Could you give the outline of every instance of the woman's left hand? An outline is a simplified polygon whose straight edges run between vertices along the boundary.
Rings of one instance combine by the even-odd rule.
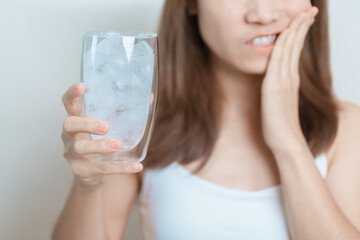
[[[312,7],[299,14],[291,21],[290,26],[281,33],[278,38],[272,52],[265,77],[264,78],[261,89],[261,107],[263,136],[266,143],[273,152],[294,149],[295,145],[307,143],[302,132],[299,117],[299,109],[298,105],[300,81],[299,68],[299,61],[307,33],[311,26],[318,11],[317,7]]]

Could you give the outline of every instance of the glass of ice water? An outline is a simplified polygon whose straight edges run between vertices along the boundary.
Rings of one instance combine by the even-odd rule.
[[[82,117],[93,118],[109,122],[110,130],[106,135],[90,135],[93,140],[102,139],[119,139],[122,143],[122,147],[118,152],[105,154],[97,154],[95,159],[113,164],[124,164],[142,161],[145,157],[152,132],[154,122],[158,83],[158,38],[156,33],[88,32],[84,32],[83,37],[81,75],[81,80],[85,85],[85,90],[82,96],[82,106],[81,113]]]

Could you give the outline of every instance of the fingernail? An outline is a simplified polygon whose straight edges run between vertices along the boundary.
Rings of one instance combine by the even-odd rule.
[[[106,131],[106,125],[102,123],[98,123],[96,128],[98,132],[103,133]]]
[[[142,169],[142,165],[140,164],[135,164],[137,165],[134,165],[130,168],[134,171],[138,171]]]
[[[76,92],[79,88],[78,84],[75,84],[72,91],[75,95]]]
[[[110,147],[113,149],[117,149],[120,148],[120,143],[117,141],[111,141],[110,143]]]
[[[314,9],[313,7],[310,13],[310,16],[315,17],[318,13],[319,12],[318,8],[314,7]]]

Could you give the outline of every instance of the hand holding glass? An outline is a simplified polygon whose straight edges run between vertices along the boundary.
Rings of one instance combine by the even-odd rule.
[[[119,139],[122,143],[122,147],[118,152],[107,154],[100,154],[98,160],[108,162],[112,164],[124,164],[141,161],[145,158],[153,127],[154,121],[157,96],[158,78],[158,46],[157,35],[154,33],[130,33],[108,32],[88,32],[83,34],[81,81],[85,83],[85,90],[82,96],[82,116],[106,121],[109,123],[110,129],[106,135],[97,135],[91,134],[92,139]]]

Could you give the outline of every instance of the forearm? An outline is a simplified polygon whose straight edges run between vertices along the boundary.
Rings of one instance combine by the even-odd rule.
[[[103,217],[102,201],[101,186],[96,187],[92,186],[85,186],[74,179],[72,188],[63,211],[54,228],[52,238],[54,240],[79,240],[83,239],[90,240],[98,240],[105,239],[105,231]]]
[[[284,152],[274,154],[278,164],[281,178],[283,191],[290,229],[294,240],[316,240],[343,240],[351,240],[360,239],[360,234],[343,213],[336,203],[325,182],[317,169],[312,155],[307,146],[296,151]]]

